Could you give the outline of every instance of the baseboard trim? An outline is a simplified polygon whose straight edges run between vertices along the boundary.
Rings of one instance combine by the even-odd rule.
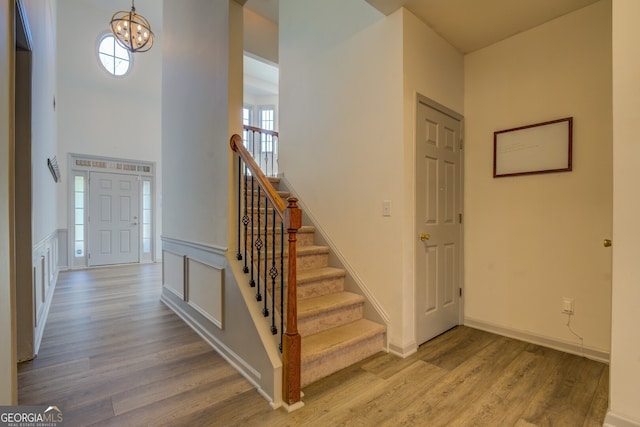
[[[620,415],[614,413],[609,410],[604,420],[603,427],[640,427],[640,421],[635,421]]]
[[[418,346],[414,341],[410,343],[403,346],[396,345],[389,342],[387,352],[402,358],[408,357],[417,352]]]
[[[594,348],[584,347],[584,352],[581,346],[573,343],[566,342],[532,333],[529,332],[501,326],[468,317],[465,317],[463,325],[508,337],[554,349],[568,353],[583,356],[589,359],[608,364],[610,359],[609,353]]]
[[[55,289],[57,282],[58,274],[57,269],[51,282],[45,302],[42,308],[39,316],[41,320],[38,325],[35,332],[34,347],[34,355],[37,355],[39,353],[39,349],[44,333],[44,329],[46,325]]]

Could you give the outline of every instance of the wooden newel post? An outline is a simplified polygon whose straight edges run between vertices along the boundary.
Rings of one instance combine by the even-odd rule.
[[[288,298],[286,318],[286,331],[283,337],[283,400],[290,405],[300,401],[301,375],[301,338],[297,329],[297,297],[296,274],[296,248],[297,232],[301,225],[301,211],[298,207],[296,198],[292,197],[287,200],[288,204],[286,211],[286,225],[288,232],[288,285],[287,296]]]

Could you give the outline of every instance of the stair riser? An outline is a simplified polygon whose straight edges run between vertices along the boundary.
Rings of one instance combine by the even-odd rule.
[[[298,331],[302,337],[321,332],[328,329],[355,321],[363,317],[363,303],[358,304],[346,307],[341,307],[334,310],[328,311],[309,317],[304,317],[298,316]]]
[[[344,291],[344,278],[341,277],[308,282],[300,283],[297,286],[297,293],[298,301],[321,296],[332,294]],[[276,306],[279,307],[280,301],[280,281],[278,277],[276,280]],[[267,287],[269,294],[271,294],[272,284],[270,277],[267,283]],[[286,305],[288,288],[285,280],[285,288],[284,292]]]
[[[256,190],[252,195],[249,188],[249,192],[247,195],[247,207],[251,207],[253,201],[253,206],[257,206],[259,198],[260,199],[261,208],[265,206],[265,195],[262,191],[259,197]],[[287,204],[287,198],[289,197],[289,193],[283,192],[279,192],[278,194],[283,201]],[[244,194],[242,201],[244,204]]]
[[[381,351],[384,345],[384,334],[379,334],[372,337],[359,341],[313,361],[302,361],[301,376],[301,386],[303,387],[355,363]]]
[[[279,191],[279,179],[274,179],[268,178],[268,179],[271,183],[271,184],[276,191]],[[252,183],[253,178],[248,177],[247,182],[247,187],[250,191]],[[254,189],[257,189],[259,184],[256,180],[256,182],[252,184],[254,185]],[[244,179],[243,181],[243,186],[244,184]]]

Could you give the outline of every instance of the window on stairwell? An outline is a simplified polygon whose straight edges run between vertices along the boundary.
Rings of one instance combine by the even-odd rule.
[[[253,115],[254,107],[251,105],[246,105],[246,103],[243,107],[243,125],[254,126],[254,113]],[[250,132],[246,130],[243,130],[243,142],[245,146],[249,152],[253,153],[253,146],[250,136]]]
[[[263,129],[273,131],[275,128],[275,106],[260,106],[258,111],[259,115],[259,121],[258,126]],[[273,136],[268,134],[263,133],[261,136],[261,153],[269,153],[274,151],[274,143]]]

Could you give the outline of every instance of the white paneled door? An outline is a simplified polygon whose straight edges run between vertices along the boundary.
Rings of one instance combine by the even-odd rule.
[[[135,176],[106,173],[91,172],[89,176],[90,197],[89,204],[88,232],[89,265],[93,266],[139,262],[139,201],[140,197],[139,178]]]
[[[417,320],[416,331],[418,345],[459,324],[460,316],[461,269],[462,249],[461,219],[462,189],[461,156],[461,120],[419,101],[417,110],[416,159],[416,309]]]

